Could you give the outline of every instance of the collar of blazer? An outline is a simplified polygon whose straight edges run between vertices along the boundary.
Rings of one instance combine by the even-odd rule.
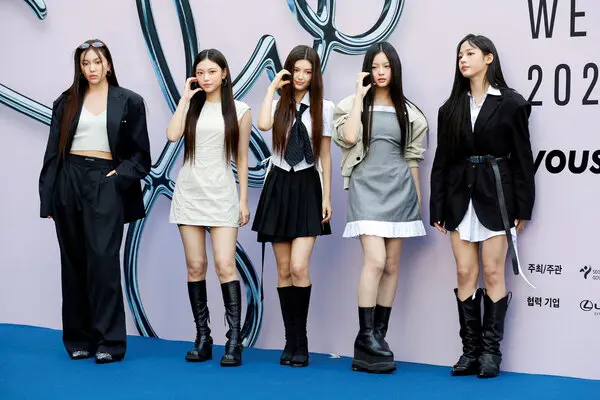
[[[485,100],[480,111],[474,126],[474,133],[471,125],[470,112],[470,99],[468,94],[465,95],[465,102],[466,106],[469,111],[467,125],[467,130],[470,137],[473,133],[477,134],[477,133],[481,132],[485,125],[494,114],[502,102],[504,98],[502,91],[500,91],[500,95],[487,95]]]

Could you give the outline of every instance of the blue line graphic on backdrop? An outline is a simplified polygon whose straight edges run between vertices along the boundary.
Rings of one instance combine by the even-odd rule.
[[[385,0],[380,16],[370,29],[358,35],[347,35],[339,31],[335,25],[336,0],[318,0],[316,13],[304,0],[286,0],[288,6],[300,25],[313,37],[313,47],[321,58],[323,72],[332,51],[349,55],[358,55],[364,53],[368,47],[389,37],[397,25],[403,10],[405,0]],[[144,310],[137,280],[138,252],[145,223],[144,219],[129,225],[125,246],[124,263],[126,295],[137,330],[141,336],[157,337]],[[140,25],[157,79],[169,108],[174,112],[180,96],[167,64],[154,21],[150,0],[136,0]],[[271,81],[282,67],[275,40],[272,35],[265,35],[260,38],[251,57],[233,83],[235,99],[242,99],[252,88],[264,70]],[[260,330],[263,312],[259,291],[260,283],[252,263],[239,241],[236,245],[236,265],[247,290],[248,307],[242,331],[245,347],[254,345]],[[183,146],[182,140],[175,143],[167,143],[144,183],[143,197],[148,216],[151,212],[155,201],[162,195],[172,199],[174,182],[169,175]],[[5,105],[46,125],[50,125],[51,109],[28,97],[0,84],[0,102]],[[192,76],[191,66],[193,59],[199,50],[193,14],[188,0],[174,0],[182,35],[187,67],[185,76]],[[270,151],[257,129],[253,125],[250,141],[250,150],[256,160],[256,165],[249,168],[249,187],[261,188],[266,168],[259,162],[270,156]],[[43,0],[24,0],[42,21],[47,15],[47,7]],[[237,167],[232,163],[235,175],[237,180]]]

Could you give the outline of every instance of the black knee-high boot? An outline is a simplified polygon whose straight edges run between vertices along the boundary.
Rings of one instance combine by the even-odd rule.
[[[492,378],[498,376],[502,357],[500,346],[504,333],[505,317],[512,293],[510,291],[506,296],[494,303],[486,293],[484,297],[484,311],[482,331],[482,352],[479,358],[480,369],[478,377],[483,378]]]
[[[354,343],[354,357],[352,361],[352,370],[373,373],[390,373],[396,370],[392,352],[386,349],[375,336],[374,329],[374,323],[375,307],[359,307],[359,324],[360,328]]]
[[[376,305],[375,309],[374,322],[374,334],[376,338],[386,350],[391,352],[389,345],[385,340],[389,324],[389,320],[391,315],[392,308],[379,305]],[[393,358],[393,351],[392,356]]]
[[[285,335],[286,343],[280,359],[280,365],[290,365],[293,354],[296,348],[296,334],[294,330],[294,293],[295,289],[292,285],[287,287],[277,287],[285,331]]]
[[[186,357],[186,361],[197,362],[205,361],[212,359],[212,347],[213,341],[210,335],[211,331],[209,327],[209,311],[207,305],[207,301],[206,280],[195,282],[188,282],[188,292],[191,306],[196,326],[196,338],[193,349],[187,352]]]
[[[296,334],[296,346],[290,364],[293,367],[304,367],[308,365],[309,359],[307,332],[307,323],[311,291],[311,284],[307,287],[293,287],[296,295],[292,298],[294,306],[294,331]]]
[[[458,361],[453,367],[451,373],[455,376],[474,375],[479,372],[479,363],[478,358],[481,353],[481,338],[482,332],[481,323],[481,313],[482,289],[477,289],[474,295],[461,302],[458,296],[458,289],[454,289],[458,310],[460,329],[459,334],[461,338],[463,346],[463,352]]]
[[[229,329],[226,335],[228,339],[225,345],[225,353],[220,362],[222,366],[239,366],[242,362],[242,351],[241,322],[241,290],[239,281],[231,281],[221,285],[226,313],[226,317]]]

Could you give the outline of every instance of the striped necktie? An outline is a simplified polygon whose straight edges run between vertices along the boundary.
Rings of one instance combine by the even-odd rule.
[[[284,158],[287,163],[292,167],[293,167],[305,159],[308,164],[312,164],[314,160],[311,142],[307,129],[301,119],[304,112],[308,107],[306,104],[300,103],[300,110],[296,110],[295,115],[295,121],[291,129],[289,139],[286,148]]]

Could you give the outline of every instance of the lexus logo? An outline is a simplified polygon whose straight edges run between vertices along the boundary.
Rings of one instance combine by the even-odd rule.
[[[580,310],[588,312],[594,310],[594,309],[599,310],[600,310],[600,307],[595,303],[589,300],[584,300],[580,302]]]

